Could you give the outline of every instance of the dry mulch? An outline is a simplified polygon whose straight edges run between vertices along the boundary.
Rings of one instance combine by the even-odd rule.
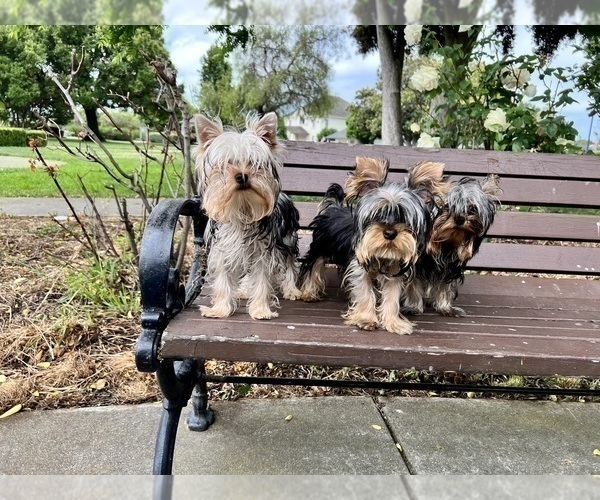
[[[135,368],[133,354],[138,327],[138,318],[133,315],[125,316],[111,315],[76,299],[68,300],[67,276],[69,272],[86,269],[90,262],[88,252],[71,234],[49,218],[4,217],[0,218],[0,234],[1,244],[0,265],[2,272],[0,279],[0,400],[0,413],[17,404],[36,409],[130,403],[156,400],[158,395],[153,376],[139,373]],[[64,226],[76,233],[78,227],[72,222],[62,222]],[[110,231],[120,232],[118,222],[108,223]]]

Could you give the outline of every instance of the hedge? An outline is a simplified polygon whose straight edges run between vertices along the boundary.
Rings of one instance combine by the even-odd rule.
[[[11,146],[24,147],[28,146],[29,140],[32,138],[39,139],[40,141],[39,145],[45,146],[47,142],[47,138],[44,132],[36,130],[27,130],[18,128],[0,127],[0,147],[6,147]]]

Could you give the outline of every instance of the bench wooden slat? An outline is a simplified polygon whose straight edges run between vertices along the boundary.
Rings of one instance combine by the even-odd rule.
[[[600,376],[600,324],[589,319],[589,312],[580,314],[578,310],[557,309],[553,322],[544,317],[513,320],[509,318],[511,307],[520,308],[520,296],[511,297],[510,304],[496,308],[500,317],[471,315],[463,318],[447,318],[431,313],[411,318],[417,324],[412,336],[400,336],[381,330],[366,332],[344,324],[338,313],[346,306],[341,296],[334,293],[328,300],[305,305],[310,313],[297,314],[296,308],[303,305],[284,300],[279,318],[265,322],[251,320],[242,308],[226,320],[207,320],[198,316],[196,306],[184,311],[172,321],[163,335],[162,356],[168,358],[188,356],[236,361],[275,362],[342,366],[412,367],[423,370],[546,375]],[[477,290],[486,288],[487,276],[468,276],[457,304],[467,309],[478,300],[492,305],[493,295],[480,295]],[[555,281],[542,278],[529,278],[528,284],[518,283],[513,277],[493,276],[496,286],[511,289],[526,287],[533,292],[554,286]],[[568,293],[570,285],[566,285],[565,296],[600,294],[600,281],[578,280],[582,282]]]
[[[510,272],[526,272],[579,275],[600,275],[600,247],[581,247],[507,243],[483,243],[478,252],[467,265],[467,269],[479,271],[484,270],[490,270]],[[300,234],[299,239],[300,257],[305,256],[308,251],[311,239],[311,234]]]
[[[534,272],[555,274],[592,275],[600,275],[600,248],[519,244],[497,243],[483,243],[479,252],[468,264],[468,268],[474,270],[488,270],[492,269],[513,272]]]
[[[552,240],[582,242],[600,242],[600,216],[588,215],[524,212],[512,212],[502,211],[497,214],[493,224],[488,233],[488,237],[545,240]],[[300,223],[302,228],[306,228],[315,216],[318,204],[317,202],[295,202],[300,214]]]
[[[589,155],[565,155],[522,152],[524,153],[453,149],[431,149],[374,145],[353,145],[329,143],[317,143],[285,141],[286,153],[286,166],[317,166],[321,168],[334,168],[349,169],[354,167],[356,156],[377,157],[385,156],[389,159],[391,171],[400,170],[404,171],[409,167],[420,161],[433,161],[445,163],[447,172],[458,175],[466,175],[496,173],[504,177],[523,177],[592,180],[600,180],[599,160],[597,156]]]
[[[504,205],[548,206],[567,206],[583,208],[597,208],[600,195],[600,182],[585,182],[549,179],[501,178],[500,185],[502,192],[499,198]],[[347,172],[310,168],[284,168],[282,175],[283,188],[290,195],[322,196],[332,182],[338,183],[343,185],[347,176]],[[406,174],[391,174],[388,178],[393,181],[401,181]]]

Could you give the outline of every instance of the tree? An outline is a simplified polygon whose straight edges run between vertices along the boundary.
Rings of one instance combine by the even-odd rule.
[[[325,127],[317,133],[317,140],[320,141],[325,137],[326,137],[337,132],[337,130],[333,128],[329,127]]]
[[[354,101],[348,108],[349,113],[346,122],[346,135],[350,138],[356,138],[360,143],[367,144],[372,144],[377,139],[381,139],[382,111],[382,101],[381,92],[373,88],[363,88],[358,91]]]
[[[163,2],[159,0],[147,0],[142,3],[136,0],[96,0],[85,2],[78,0],[13,0],[0,3],[0,20],[7,25],[60,25],[122,25],[161,24],[163,20],[162,12]]]
[[[221,53],[222,47],[213,48],[203,61],[200,89],[200,108],[218,111],[227,117],[232,102],[237,110],[256,111],[262,114],[273,111],[281,116],[298,109],[309,115],[321,115],[331,109],[332,103],[327,82],[331,76],[330,61],[338,55],[342,47],[342,29],[320,26],[257,26],[252,28],[247,44],[234,47],[230,55],[228,51]],[[230,39],[225,35],[225,42]]]
[[[28,128],[37,124],[36,112],[42,113],[60,124],[66,123],[72,116],[57,87],[48,79],[44,75],[39,66],[46,54],[47,38],[43,31],[24,30],[17,39],[8,26],[0,26],[0,101],[4,109],[0,110],[0,120],[5,120],[9,125],[17,127]]]
[[[71,93],[76,103],[82,106],[89,126],[100,137],[97,112],[99,106],[113,108],[122,105],[118,96],[127,94],[149,112],[156,107],[153,99],[159,87],[156,77],[140,51],[141,47],[153,58],[169,56],[163,46],[162,26],[18,26],[2,28],[0,37],[10,42],[3,46],[0,58],[4,75],[0,76],[0,94],[9,114],[23,116],[31,123],[34,110],[48,112],[60,123],[67,121],[66,107],[59,97],[56,87],[44,74],[44,68],[51,69],[65,86],[70,84]],[[28,88],[26,99],[16,99],[20,96],[10,89],[19,83]],[[25,100],[30,102],[29,108],[24,105]],[[17,57],[10,57],[16,52]]]

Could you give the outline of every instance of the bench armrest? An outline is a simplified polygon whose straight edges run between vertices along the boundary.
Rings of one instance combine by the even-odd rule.
[[[142,310],[141,317],[142,330],[136,347],[136,364],[139,371],[150,372],[156,371],[159,363],[158,351],[162,334],[169,321],[185,307],[191,304],[200,292],[204,279],[205,270],[204,231],[209,220],[202,210],[200,197],[192,199],[163,199],[153,210],[148,220],[143,236],[140,249],[139,274]],[[180,216],[192,216],[194,237],[194,256],[186,286],[181,283],[179,270],[172,266],[174,235]]]

